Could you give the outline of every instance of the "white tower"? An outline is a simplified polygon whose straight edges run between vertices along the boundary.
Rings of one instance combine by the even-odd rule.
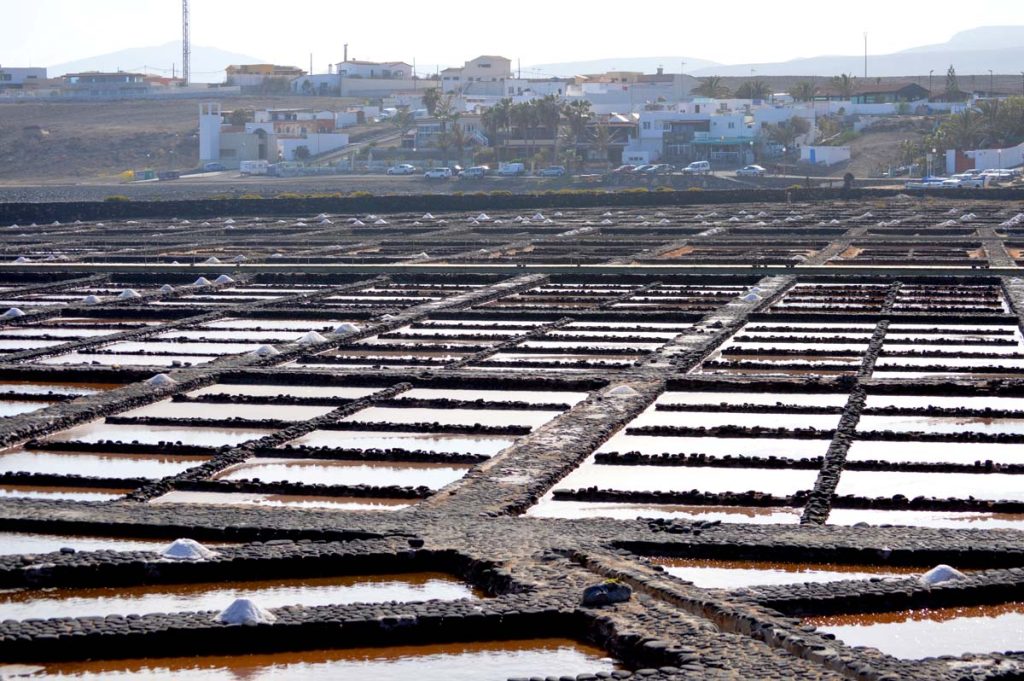
[[[199,156],[201,162],[220,161],[220,138],[222,119],[220,103],[207,102],[199,104]]]

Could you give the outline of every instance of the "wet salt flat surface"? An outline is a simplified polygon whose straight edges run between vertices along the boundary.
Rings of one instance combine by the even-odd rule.
[[[0,393],[11,392],[25,394],[46,394],[51,393],[76,396],[93,394],[118,387],[116,384],[76,384],[72,383],[64,384],[57,384],[26,382],[17,382],[5,381],[0,383]]]
[[[201,328],[210,329],[259,329],[303,332],[313,329],[321,330],[334,328],[346,320],[330,320],[274,319],[229,319],[205,323]]]
[[[406,508],[412,504],[411,500],[367,498],[328,497],[267,494],[173,491],[149,501],[154,504],[203,504],[295,508],[316,509],[343,511],[396,511]]]
[[[526,512],[527,517],[573,519],[598,518],[610,518],[624,520],[632,520],[638,518],[663,518],[757,524],[799,524],[802,508],[779,508],[716,506],[688,506],[682,505],[606,502],[553,501],[550,492]]]
[[[885,566],[846,565],[838,564],[810,564],[743,561],[722,561],[698,559],[658,558],[650,562],[662,566],[668,574],[693,583],[702,588],[732,589],[768,585],[814,583],[824,583],[843,580],[860,580],[883,577],[896,577],[920,574],[923,570]]]
[[[111,614],[135,614],[185,612],[223,609],[239,598],[250,598],[265,609],[293,605],[312,606],[396,601],[454,600],[477,597],[468,585],[449,576],[437,573],[419,573],[409,575],[330,577],[295,580],[274,580],[244,581],[233,584],[215,583],[42,590],[17,589],[0,592],[0,619],[101,616]]]
[[[741,455],[759,457],[774,456],[797,459],[824,455],[832,440],[748,438],[684,437],[642,436],[619,434],[609,440],[596,451],[601,452],[638,452],[642,454],[657,455],[662,453],[728,455]]]
[[[92,501],[112,501],[130,492],[129,488],[116,490],[103,489],[64,487],[35,487],[18,485],[0,484],[0,498],[19,498],[49,500]]]
[[[214,360],[218,356],[210,355],[178,355],[106,354],[70,353],[62,355],[40,359],[35,363],[49,365],[96,364],[106,366],[145,366],[166,367],[182,365],[198,365]]]
[[[879,395],[869,394],[866,403],[866,408],[880,408],[889,406],[903,408],[924,408],[930,406],[945,408],[953,408],[1019,410],[1024,418],[1024,398],[981,396],[903,395]]]
[[[345,422],[386,423],[406,424],[435,422],[446,425],[469,425],[478,424],[492,426],[518,425],[535,428],[558,416],[561,412],[549,411],[496,410],[480,409],[434,409],[369,407],[341,420]]]
[[[987,474],[854,471],[847,470],[842,473],[836,493],[840,495],[852,495],[872,498],[893,496],[899,493],[911,499],[918,496],[944,498],[963,498],[972,497],[982,499],[1024,501],[1024,476],[995,473]]]
[[[221,343],[141,341],[116,343],[104,348],[106,350],[123,353],[158,352],[163,353],[202,354],[220,355],[218,354],[236,354],[256,349],[258,345],[251,343],[233,343],[229,342]]]
[[[30,402],[24,402],[0,400],[0,418],[5,417],[28,413],[50,406],[51,402],[42,402],[38,401]]]
[[[944,655],[978,654],[1024,650],[1024,603],[1010,603],[999,605],[915,610],[886,613],[808,618],[804,622],[834,635],[848,645],[873,647],[895,657],[914,659]]]
[[[897,442],[857,440],[852,443],[847,455],[847,461],[876,460],[894,462],[910,462],[972,464],[976,461],[992,461],[999,464],[1024,464],[1024,446],[1019,444],[959,442]]]
[[[664,392],[657,400],[658,404],[716,405],[724,403],[732,405],[751,404],[773,406],[778,404],[823,407],[844,407],[849,397],[844,393],[824,394],[715,392]]]
[[[862,522],[871,525],[893,525],[938,528],[971,529],[1011,529],[1024,530],[1024,514],[1011,514],[968,512],[930,511],[909,511],[862,509],[847,509],[833,508],[828,519],[828,524],[849,526]]]
[[[202,457],[118,454],[101,454],[37,451],[17,449],[0,453],[0,473],[11,472],[21,472],[115,478],[160,478],[177,474],[206,460]]]
[[[325,461],[294,459],[279,459],[257,458],[227,468],[215,477],[224,480],[259,479],[263,481],[285,481],[304,484],[393,486],[425,486],[432,489],[438,489],[464,476],[469,471],[470,466],[415,463],[397,464],[383,462],[366,463],[342,461]]]
[[[57,340],[0,339],[0,351],[14,351],[35,349],[55,346],[60,345],[66,341]]]
[[[29,326],[25,327],[6,329],[0,332],[0,338],[16,338],[26,336],[46,335],[70,339],[93,337],[99,336],[108,335],[117,331],[116,329],[92,329],[66,328],[43,326]]]
[[[505,437],[450,435],[424,433],[373,431],[339,431],[315,430],[288,443],[296,446],[323,447],[366,450],[371,449],[396,449],[418,450],[447,453],[477,454],[487,456],[493,456],[510,445],[515,440]]]
[[[991,366],[1017,370],[1024,369],[1024,358],[1007,358],[1003,357],[981,358],[939,357],[890,357],[883,354],[877,361],[876,366],[903,367],[939,366],[948,367],[952,370]]]
[[[275,431],[259,429],[239,429],[226,426],[219,428],[200,428],[172,426],[153,426],[108,424],[98,420],[87,424],[63,431],[49,439],[56,441],[68,441],[97,442],[107,440],[130,443],[136,441],[142,444],[156,444],[160,442],[180,442],[186,445],[217,447],[224,445],[236,445],[244,441],[261,438]]]
[[[858,431],[879,431],[941,433],[970,432],[994,434],[1017,434],[1024,433],[1024,412],[1020,418],[1011,419],[1002,418],[960,417],[904,416],[889,416],[863,415],[858,424]]]
[[[378,388],[335,386],[280,385],[275,384],[216,384],[188,393],[191,396],[196,396],[212,394],[259,396],[272,397],[283,395],[299,397],[358,399],[376,392]]]
[[[277,342],[287,343],[297,341],[303,333],[313,330],[322,331],[322,326],[311,326],[303,331],[276,331],[266,330],[252,331],[230,330],[202,330],[172,331],[157,335],[153,338],[172,340],[182,338],[186,338],[194,340],[226,341],[271,340]]]
[[[567,639],[539,639],[527,641],[464,643],[408,647],[366,648],[226,657],[198,657],[75,663],[46,666],[44,674],[33,678],[111,679],[217,681],[284,679],[302,679],[310,681],[335,681],[341,679],[371,679],[375,681],[497,681],[513,677],[573,677],[585,673],[610,672],[620,667],[602,651]]]
[[[603,489],[626,491],[648,491],[685,492],[693,490],[715,493],[757,491],[778,496],[786,496],[801,490],[811,490],[817,477],[817,470],[694,467],[628,466],[605,466],[592,464],[592,456],[585,464],[571,473],[558,483],[555,488],[582,489],[594,486]]]
[[[0,532],[0,555],[37,554],[56,552],[65,547],[69,547],[81,551],[115,550],[122,551],[159,551],[170,544],[170,540],[149,540],[124,538],[57,535],[14,532]]]
[[[126,417],[155,417],[185,419],[209,419],[224,420],[236,417],[247,419],[277,419],[289,421],[302,421],[312,419],[331,412],[334,408],[329,406],[322,407],[313,406],[269,404],[265,405],[204,403],[198,402],[174,402],[169,399],[119,414]]]
[[[405,398],[416,399],[448,399],[470,401],[480,400],[498,402],[522,402],[536,404],[566,404],[573,405],[585,399],[588,394],[581,392],[566,392],[556,391],[548,392],[530,391],[496,390],[432,389],[415,388],[398,395],[399,399]]]

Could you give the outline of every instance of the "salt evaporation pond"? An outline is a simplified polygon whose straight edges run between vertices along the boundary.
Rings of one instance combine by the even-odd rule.
[[[670,575],[693,583],[697,586],[703,588],[733,589],[769,585],[813,583],[824,583],[843,580],[859,580],[917,575],[924,571],[919,569],[888,566],[868,566],[862,565],[785,563],[750,561],[729,561],[669,558],[655,558],[651,562],[662,567]]]
[[[173,475],[206,461],[206,457],[159,455],[108,454],[39,451],[15,449],[0,454],[0,473],[13,472],[116,478],[160,478]]]
[[[315,430],[288,443],[295,446],[318,447],[365,450],[372,449],[395,449],[418,450],[442,453],[475,454],[486,456],[493,456],[509,446],[514,440],[506,437],[451,435],[428,433],[376,431],[349,431]]]
[[[108,661],[46,665],[43,674],[31,678],[92,680],[117,679],[144,681],[222,681],[282,679],[302,679],[306,681],[336,681],[340,679],[371,679],[375,681],[478,681],[484,678],[497,680],[515,677],[573,677],[586,673],[610,672],[621,667],[602,650],[563,639],[540,639],[534,640],[351,649],[221,657],[154,658],[143,660]]]
[[[294,459],[269,459],[257,458],[227,468],[215,477],[224,480],[259,479],[263,481],[284,481],[301,484],[318,484],[344,486],[366,485],[377,486],[425,486],[431,489],[438,489],[463,477],[469,470],[470,466],[445,465],[422,463],[395,464],[384,462],[370,462],[330,461]]]
[[[325,497],[309,495],[283,495],[275,494],[172,491],[150,501],[154,504],[201,504],[239,506],[249,506],[331,510],[332,511],[396,511],[406,508],[412,504],[415,500],[398,499],[339,497]]]

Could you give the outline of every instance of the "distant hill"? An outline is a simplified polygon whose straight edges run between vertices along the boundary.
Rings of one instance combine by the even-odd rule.
[[[172,69],[180,76],[182,64],[182,49],[180,40],[162,45],[128,49],[69,62],[48,67],[48,76],[54,77],[69,73],[89,71],[121,71],[146,72],[157,75],[172,76]],[[191,55],[192,82],[223,82],[225,68],[230,64],[267,63],[255,57],[229,52],[215,48],[193,45]]]
[[[960,75],[987,74],[990,69],[999,74],[1018,74],[1024,70],[1024,26],[979,27],[958,33],[945,43],[918,47],[891,54],[868,54],[868,77],[889,77],[928,74],[930,70],[943,75],[952,64]],[[703,68],[692,72],[696,76],[749,76],[752,68],[758,76],[790,75],[829,76],[841,73],[864,74],[863,54],[844,56],[823,56],[772,63],[741,64]]]
[[[666,73],[678,73],[683,61],[688,74],[697,69],[716,66],[716,62],[684,56],[665,56],[663,57],[630,57],[598,59],[594,60],[533,65],[522,69],[522,76],[527,78],[571,77],[576,75],[602,73],[609,71],[637,71],[645,73],[655,73],[658,67],[663,67]]]

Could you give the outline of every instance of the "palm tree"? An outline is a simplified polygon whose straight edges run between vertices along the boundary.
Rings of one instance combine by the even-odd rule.
[[[810,129],[810,125],[806,119],[798,117],[794,117],[788,120],[782,121],[775,125],[769,125],[766,130],[767,139],[785,148],[789,152],[794,149],[797,138],[807,133]]]
[[[505,139],[511,122],[512,100],[508,98],[503,98],[492,107],[485,111],[481,121],[487,132],[491,146],[495,151],[495,160],[500,162],[500,153],[501,143],[498,138],[505,132]]]
[[[593,140],[592,144],[595,151],[599,152],[605,171],[609,165],[608,153],[611,145],[612,137],[612,132],[606,120],[600,119],[593,127]]]
[[[812,81],[800,81],[792,89],[791,94],[796,101],[801,102],[805,102],[812,101],[815,97],[817,93],[817,87]]]
[[[424,105],[429,115],[434,116],[441,98],[441,94],[439,89],[435,87],[426,90],[422,97]]]
[[[572,141],[574,154],[577,158],[577,165],[579,162],[579,158],[580,142],[587,128],[588,122],[591,116],[591,103],[587,100],[575,100],[564,105],[562,109],[562,115],[566,118],[569,136]]]
[[[943,135],[951,148],[964,149],[974,149],[979,147],[984,139],[985,133],[983,116],[972,108],[950,116],[940,128],[939,134]]]
[[[756,79],[756,80],[744,82],[736,91],[735,96],[740,99],[750,99],[763,100],[768,98],[771,94],[771,90],[768,84],[764,80]]]
[[[851,99],[856,88],[856,77],[850,74],[844,73],[831,78],[831,85],[844,100]]]
[[[456,163],[461,164],[464,159],[466,147],[468,143],[468,138],[462,125],[456,120],[444,134],[444,147],[447,151],[448,148],[454,149],[456,157]]]
[[[700,85],[694,89],[693,94],[703,97],[712,98],[723,98],[729,95],[729,89],[722,84],[722,78],[718,76],[708,76],[700,79]]]
[[[518,129],[522,140],[529,142],[526,146],[527,150],[527,156],[532,151],[531,132],[536,120],[536,108],[532,104],[527,102],[514,105],[510,113],[510,119],[513,125]]]

